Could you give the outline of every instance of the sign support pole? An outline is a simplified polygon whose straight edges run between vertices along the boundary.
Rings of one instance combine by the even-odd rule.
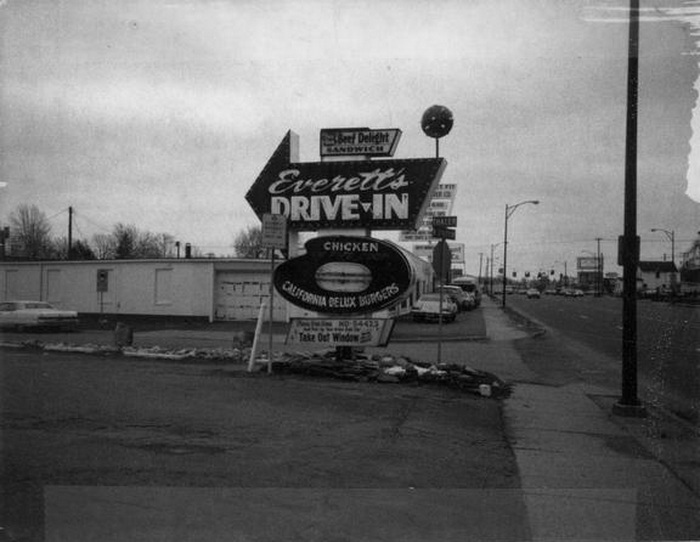
[[[439,265],[440,271],[440,277],[439,282],[440,286],[439,307],[439,327],[438,342],[437,361],[439,365],[442,360],[442,347],[443,325],[443,300],[444,290],[443,286],[444,280],[443,281],[444,273],[444,258],[441,257]]]
[[[264,300],[259,309],[258,319],[256,325],[253,343],[248,364],[248,372],[252,372],[254,365],[258,347],[258,341],[259,339],[266,306]]]
[[[269,295],[270,299],[269,314],[269,334],[268,357],[268,365],[267,369],[268,375],[272,373],[273,340],[273,321],[274,299],[274,285],[273,280],[275,260],[275,248],[270,248],[271,255],[270,262],[270,276]]]

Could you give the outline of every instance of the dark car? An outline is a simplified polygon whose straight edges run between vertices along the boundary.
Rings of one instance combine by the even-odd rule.
[[[460,287],[463,291],[473,295],[475,306],[476,307],[480,306],[482,295],[481,291],[477,283],[472,279],[457,278],[453,280],[451,286],[456,286]]]
[[[535,288],[531,288],[526,291],[527,298],[530,299],[535,298],[539,299],[541,296],[541,294],[539,290]]]

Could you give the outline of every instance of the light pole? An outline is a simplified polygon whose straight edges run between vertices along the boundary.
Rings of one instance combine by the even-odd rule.
[[[493,274],[494,254],[494,250],[498,245],[499,247],[500,243],[495,243],[497,244],[491,244],[491,252],[490,265],[489,288],[489,292],[492,297],[493,295]]]
[[[665,234],[667,238],[671,241],[671,261],[674,267],[674,270],[672,275],[671,282],[672,293],[676,294],[676,289],[677,285],[675,271],[675,234],[674,230],[668,230],[660,228],[652,228],[650,232],[661,232]]]
[[[666,236],[671,242],[671,261],[675,264],[675,233],[672,229],[671,231],[665,229],[657,228],[653,228],[649,231],[654,232],[663,232]]]
[[[556,264],[563,264],[564,268],[564,275],[563,273],[564,281],[564,286],[568,286],[568,282],[567,275],[568,277],[567,261],[565,260],[563,261],[555,261],[554,264],[556,267]],[[561,286],[561,279],[560,281],[560,288]]]
[[[505,204],[505,215],[504,238],[503,272],[503,283],[502,302],[502,306],[506,307],[506,296],[507,274],[507,255],[508,233],[508,220],[519,206],[526,204],[532,204],[536,205],[539,204],[539,200],[526,200],[513,205]]]

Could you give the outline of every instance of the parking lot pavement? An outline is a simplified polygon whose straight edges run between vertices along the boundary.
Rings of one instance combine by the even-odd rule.
[[[615,399],[608,389],[590,387],[576,381],[554,385],[526,365],[513,344],[531,332],[521,323],[510,318],[494,301],[485,299],[480,309],[463,315],[464,319],[440,328],[431,323],[413,327],[409,321],[397,324],[397,338],[406,337],[412,341],[393,340],[387,349],[375,350],[431,361],[457,362],[494,373],[516,383],[513,396],[503,402],[504,439],[514,452],[532,540],[603,539],[638,540],[700,539],[700,496],[696,485],[686,480],[697,480],[697,439],[658,430],[660,419],[653,410],[648,421],[613,417],[610,406]],[[168,332],[161,330],[136,332],[136,339],[170,342],[178,338],[201,346],[207,337],[212,344],[229,342],[230,332],[213,329]],[[349,514],[367,514],[365,505],[385,500],[389,494],[364,494],[360,503],[348,504],[341,495],[322,491],[307,495],[306,504],[319,500],[347,507]],[[676,464],[659,452],[661,439],[690,453],[681,463],[686,472],[674,471]],[[432,501],[427,494],[395,494],[390,498],[409,501],[431,514],[431,502],[448,506],[448,501]],[[457,498],[460,508],[482,514],[489,510],[472,504],[466,493]],[[74,335],[110,342],[111,332]],[[246,495],[245,502],[262,502],[271,496],[262,493]],[[435,335],[444,330],[450,336],[438,346]],[[469,335],[468,330],[478,330],[481,325],[484,329],[480,337]],[[447,533],[438,531],[437,539],[450,539]],[[335,516],[328,524],[345,525]],[[556,364],[558,359],[547,359],[542,365]],[[312,526],[295,524],[306,533]],[[277,342],[284,334],[275,334]],[[202,503],[211,497],[204,495]]]
[[[256,322],[250,321],[199,323],[189,326],[182,324],[175,326],[170,322],[159,323],[151,321],[146,325],[124,319],[126,324],[133,328],[134,345],[148,347],[158,346],[164,348],[180,349],[191,348],[231,348],[234,331],[254,331]],[[482,309],[460,313],[454,323],[417,323],[405,318],[398,319],[396,323],[389,344],[408,342],[433,342],[440,338],[444,341],[486,340],[486,328]],[[76,332],[51,332],[27,331],[19,333],[11,330],[0,331],[0,342],[28,342],[81,344],[113,345],[115,340],[114,326],[105,329],[80,327]],[[297,349],[297,345],[285,344],[287,324],[276,322],[273,327],[273,343],[276,349]],[[269,338],[269,323],[262,324],[260,340],[261,348],[266,349]]]

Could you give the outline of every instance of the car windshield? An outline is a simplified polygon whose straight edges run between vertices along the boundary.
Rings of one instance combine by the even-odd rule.
[[[461,293],[461,289],[460,289],[456,287],[451,287],[445,286],[441,288],[438,288],[438,293],[441,289],[443,292],[456,293]]]

